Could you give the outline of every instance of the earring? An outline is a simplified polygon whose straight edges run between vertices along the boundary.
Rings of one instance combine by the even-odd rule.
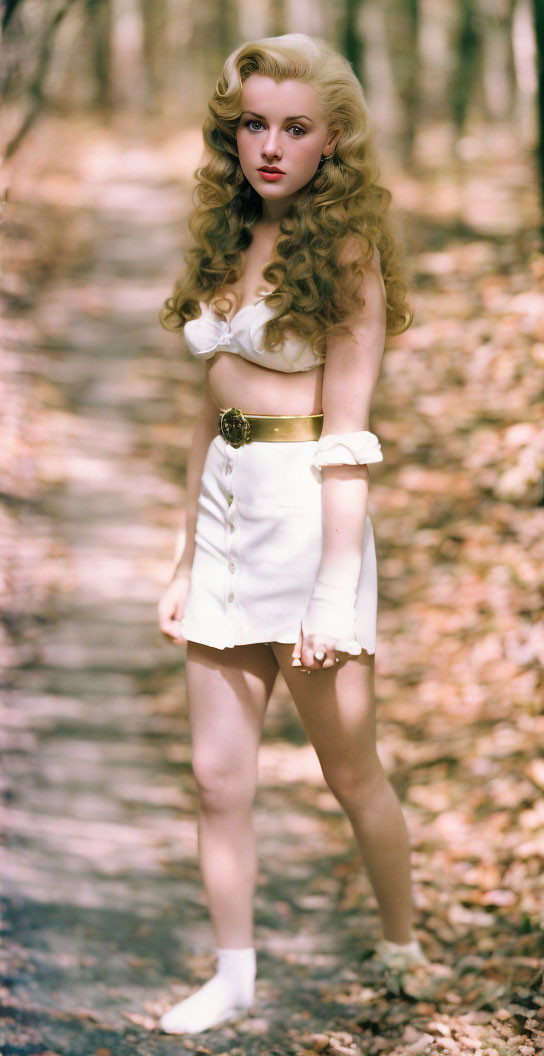
[[[322,159],[324,160],[328,160],[333,157],[334,154],[334,150],[330,155],[326,155],[322,154]]]

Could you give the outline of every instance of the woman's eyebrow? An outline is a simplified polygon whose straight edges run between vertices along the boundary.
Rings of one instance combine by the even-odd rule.
[[[313,124],[312,119],[306,115],[303,114],[299,115],[290,116],[285,118],[286,121],[293,121],[297,120],[304,119],[308,121]],[[264,116],[256,113],[256,112],[248,110],[244,110],[243,113],[246,114],[250,114],[260,120],[267,120]]]

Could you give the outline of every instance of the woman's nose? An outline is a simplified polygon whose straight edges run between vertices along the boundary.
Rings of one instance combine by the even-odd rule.
[[[273,157],[277,158],[282,156],[282,153],[278,135],[276,132],[269,132],[269,133],[262,147],[262,154],[268,157]]]

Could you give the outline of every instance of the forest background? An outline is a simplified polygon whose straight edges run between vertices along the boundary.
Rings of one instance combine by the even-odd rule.
[[[203,377],[178,338],[159,330],[157,312],[180,268],[206,103],[226,54],[245,39],[295,30],[325,37],[348,56],[365,87],[396,218],[403,230],[412,272],[414,325],[389,343],[372,413],[385,461],[372,471],[371,508],[378,553],[380,599],[376,677],[380,755],[404,806],[413,844],[416,926],[435,970],[408,983],[376,973],[371,955],[379,930],[374,899],[355,855],[348,824],[329,793],[281,683],[267,715],[256,814],[261,859],[256,908],[260,971],[258,1009],[235,1027],[176,1043],[176,1051],[253,1056],[408,1053],[532,1056],[544,1043],[542,860],[544,849],[543,587],[544,583],[544,256],[542,250],[542,122],[544,83],[544,4],[537,0],[199,0],[4,0],[1,74],[6,242],[3,297],[1,523],[4,798],[2,1008],[0,1035],[3,1056],[150,1056],[172,1050],[172,1040],[156,1031],[158,1014],[208,976],[212,966],[211,940],[197,866],[195,810],[183,686],[183,651],[160,638],[155,611],[183,524],[185,464]]]

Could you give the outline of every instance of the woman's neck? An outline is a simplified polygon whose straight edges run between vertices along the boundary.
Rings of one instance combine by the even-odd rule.
[[[292,203],[293,195],[287,198],[276,201],[262,199],[262,221],[267,224],[273,225],[274,224],[279,225],[280,221],[287,213]]]

